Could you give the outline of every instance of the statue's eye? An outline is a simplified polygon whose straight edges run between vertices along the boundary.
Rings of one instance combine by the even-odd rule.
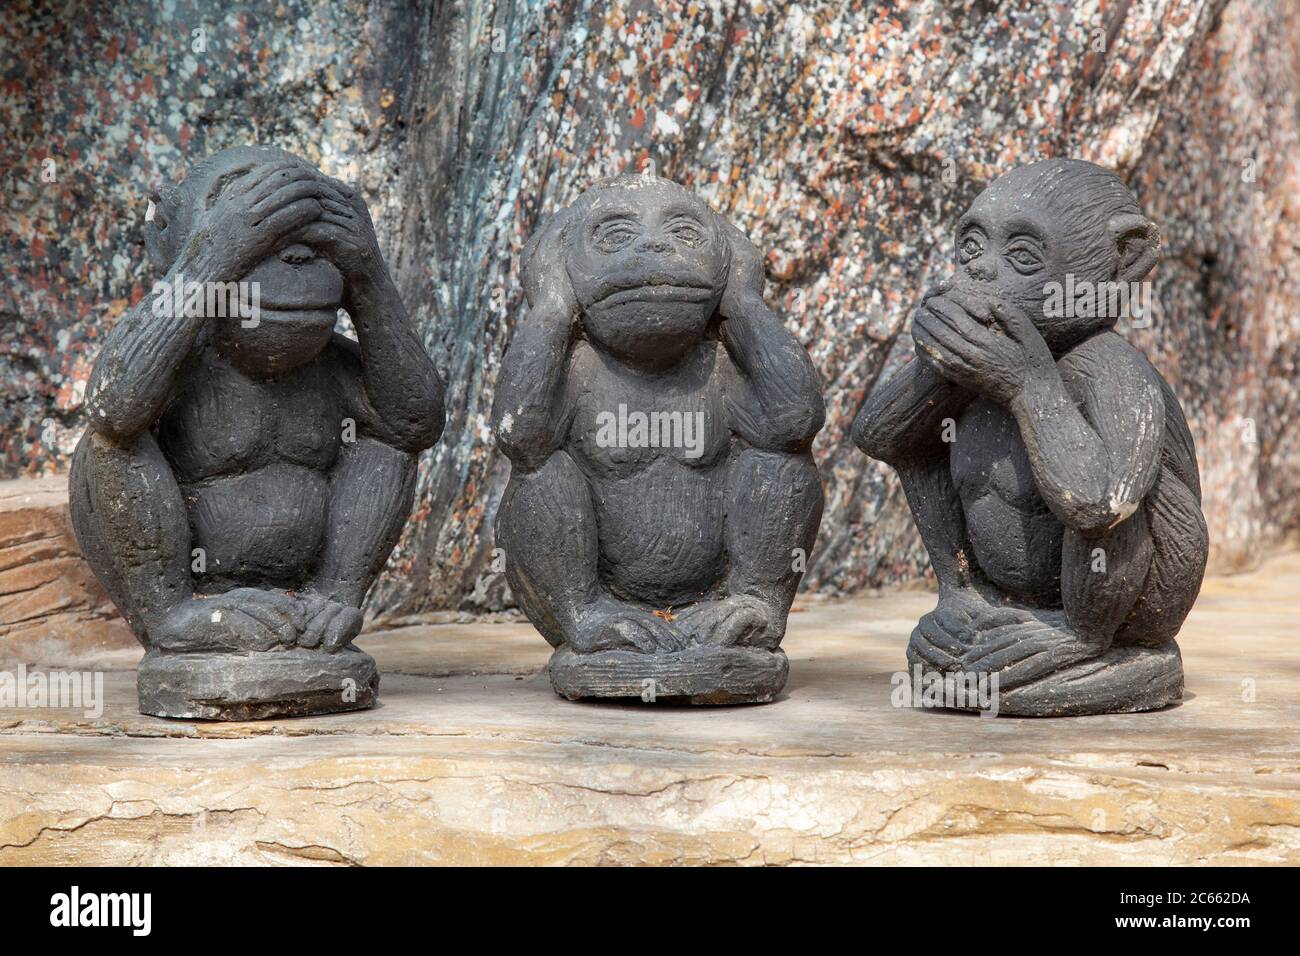
[[[635,239],[637,231],[631,222],[619,220],[601,224],[595,230],[593,236],[593,242],[601,251],[609,253],[619,250]]]
[[[961,262],[964,264],[981,255],[984,249],[982,238],[978,233],[970,233],[961,240],[959,246],[959,254]]]
[[[1025,245],[1018,245],[1011,248],[1007,253],[1007,258],[1016,270],[1025,273],[1034,271],[1042,264],[1042,260],[1038,253],[1030,247]]]
[[[704,234],[702,230],[697,224],[687,221],[678,221],[670,226],[669,231],[677,240],[692,246],[699,246],[704,240]]]

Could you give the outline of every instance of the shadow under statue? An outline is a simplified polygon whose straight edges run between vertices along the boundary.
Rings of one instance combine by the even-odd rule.
[[[855,422],[852,439],[866,454],[894,465],[939,582],[938,606],[912,631],[908,662],[923,673],[969,683],[971,675],[996,677],[1000,715],[1056,716],[1130,712],[1160,708],[1182,698],[1183,668],[1175,638],[1198,593],[1209,553],[1194,444],[1178,399],[1143,354],[1113,330],[1119,316],[1111,304],[1128,300],[1158,260],[1157,228],[1142,215],[1131,192],[1112,172],[1085,161],[1051,159],[1013,170],[992,182],[957,223],[955,277],[926,294],[911,323],[917,357],[870,393]]]
[[[822,515],[824,492],[809,448],[825,417],[814,369],[803,347],[764,302],[761,256],[744,235],[684,188],[658,177],[635,175],[602,181],[549,220],[524,249],[522,275],[527,304],[503,363],[494,410],[496,440],[513,465],[495,527],[513,593],[532,623],[556,649],[549,665],[553,688],[565,698],[619,698],[712,704],[770,701],[785,684],[789,664],[778,644]]]
[[[412,505],[418,452],[435,444],[443,427],[443,384],[413,331],[379,251],[368,211],[358,192],[278,148],[242,147],[224,150],[192,168],[183,183],[156,196],[145,228],[148,252],[164,277],[109,333],[91,376],[86,405],[89,426],[74,454],[70,483],[72,524],[87,561],[146,649],[138,678],[140,711],[166,717],[238,720],[367,709],[377,700],[378,673],[373,659],[350,643],[362,628],[361,602],[394,547]],[[334,332],[340,306],[352,317],[360,344]]]

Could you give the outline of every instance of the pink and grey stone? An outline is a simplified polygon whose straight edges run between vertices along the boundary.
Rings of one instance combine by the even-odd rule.
[[[453,384],[446,435],[417,473],[415,510],[365,606],[373,616],[500,608],[516,603],[503,574],[493,569],[493,523],[509,474],[487,428],[504,354],[523,310],[518,255],[541,223],[602,177],[647,168],[694,191],[763,249],[767,300],[813,357],[827,398],[827,423],[812,448],[826,487],[826,515],[802,588],[837,595],[927,575],[928,561],[891,468],[862,456],[847,439],[859,404],[913,354],[908,325],[921,293],[950,269],[941,247],[955,218],[999,173],[1052,155],[1084,158],[1115,169],[1162,231],[1164,253],[1153,274],[1157,311],[1149,327],[1123,330],[1179,395],[1198,451],[1213,569],[1243,569],[1300,529],[1300,139],[1297,135],[1300,11],[1291,0],[1138,0],[1122,4],[1044,4],[1037,0],[668,4],[623,0],[593,5],[475,0],[463,4],[282,1],[261,12],[198,0],[96,5],[68,21],[46,4],[19,0],[0,9],[0,119],[10,133],[0,150],[15,187],[0,212],[0,248],[12,270],[0,289],[0,473],[10,477],[64,473],[86,422],[86,382],[108,332],[147,293],[154,278],[141,241],[149,197],[197,157],[249,142],[275,143],[361,189],[419,340]]]

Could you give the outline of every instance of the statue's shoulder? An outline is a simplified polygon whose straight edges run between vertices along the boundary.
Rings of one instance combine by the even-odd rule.
[[[1114,330],[1106,330],[1091,336],[1075,346],[1058,360],[1058,367],[1063,377],[1073,379],[1094,389],[1111,387],[1123,381],[1146,380],[1158,382],[1160,377],[1143,352]]]

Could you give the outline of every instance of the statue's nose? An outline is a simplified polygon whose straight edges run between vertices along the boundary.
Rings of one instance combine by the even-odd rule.
[[[973,260],[967,265],[966,270],[969,277],[977,281],[985,282],[995,280],[998,275],[998,269],[995,257],[990,254],[985,254]]]
[[[279,254],[280,259],[287,264],[298,265],[311,261],[315,257],[315,253],[310,247],[303,244],[293,244],[282,250]]]
[[[661,254],[669,250],[669,246],[667,240],[661,237],[651,235],[643,238],[638,244],[638,250],[644,252],[649,252]]]

